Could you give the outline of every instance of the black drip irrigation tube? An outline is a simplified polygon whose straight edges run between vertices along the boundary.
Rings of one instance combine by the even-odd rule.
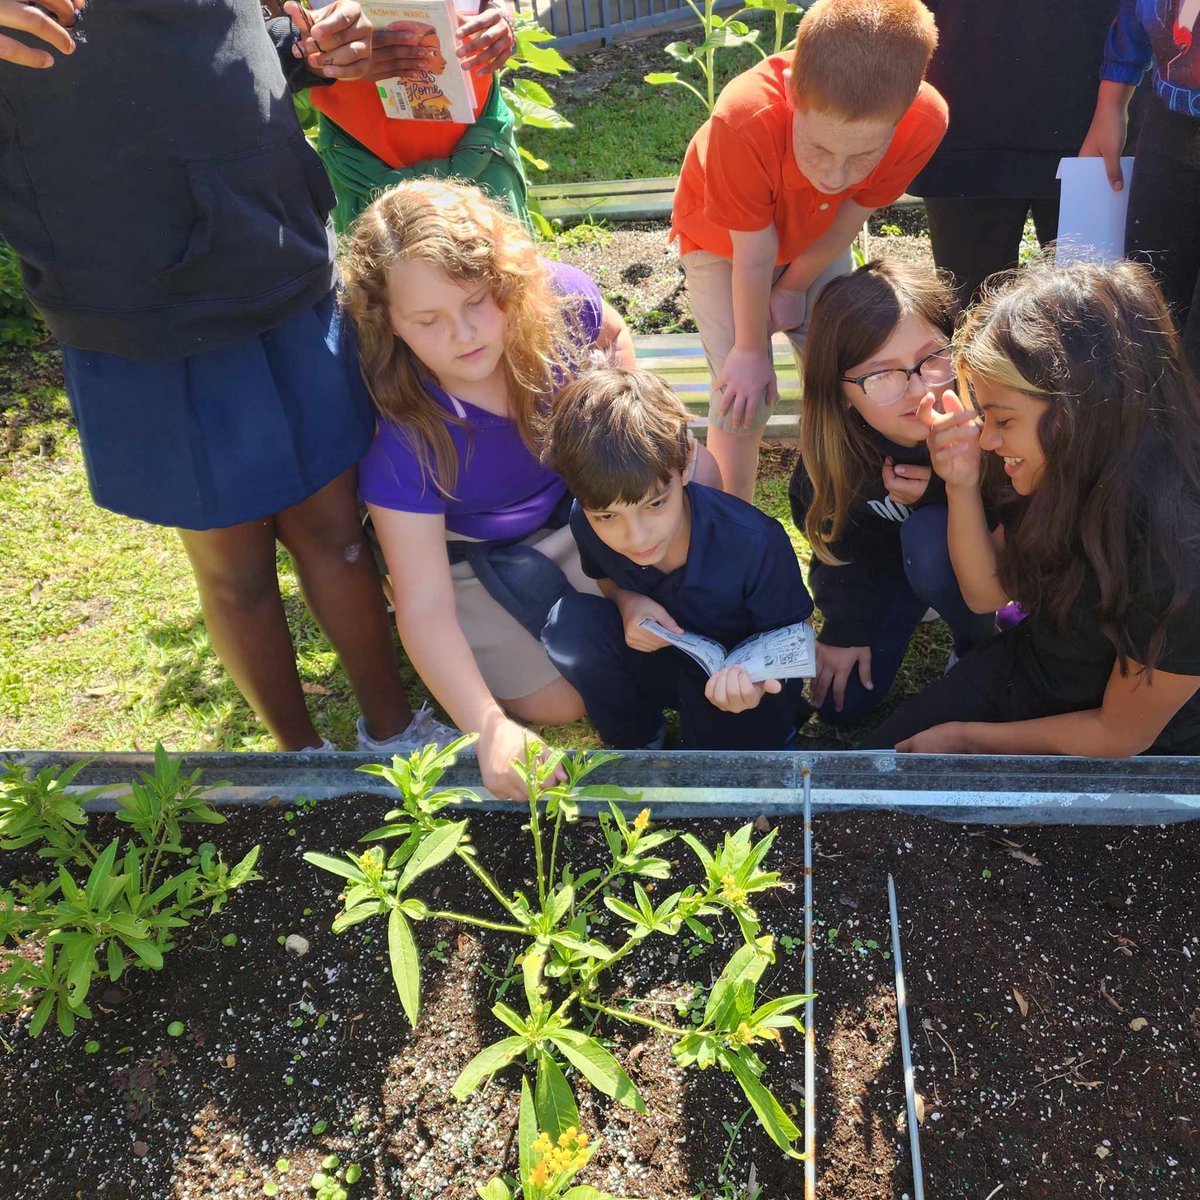
[[[599,769],[589,781],[616,785],[641,793],[640,803],[675,817],[734,816],[762,813],[770,817],[801,816],[806,773],[810,778],[812,811],[819,814],[882,809],[962,823],[1013,824],[1158,824],[1200,818],[1200,757],[1149,757],[1115,760],[1050,757],[899,755],[888,752],[668,752],[634,751]],[[205,783],[225,782],[210,791],[209,801],[221,805],[282,803],[370,794],[391,795],[390,784],[356,769],[380,758],[368,753],[184,753],[183,770],[202,769]],[[73,783],[79,789],[128,784],[138,771],[153,771],[153,755],[141,753],[83,754],[73,752],[0,750],[0,758],[35,771],[87,761]],[[445,785],[478,789],[481,809],[512,809],[482,789],[474,756],[468,752],[445,773]],[[581,810],[592,814],[603,805],[584,802]],[[102,799],[93,807],[98,811],[114,806]]]

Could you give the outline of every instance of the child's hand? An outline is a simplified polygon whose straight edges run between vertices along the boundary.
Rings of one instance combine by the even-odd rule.
[[[846,688],[853,671],[857,668],[862,686],[869,691],[874,689],[870,673],[871,665],[871,651],[869,646],[847,647],[835,647],[816,641],[816,674],[810,685],[811,702],[817,709],[822,706],[831,687],[835,710],[841,712],[844,704]]]
[[[807,308],[807,291],[791,291],[777,284],[771,290],[769,302],[769,328],[772,333],[796,329],[803,325]]]
[[[981,479],[980,419],[974,410],[966,407],[953,390],[947,390],[941,397],[943,413],[936,412],[934,394],[930,391],[920,403],[917,414],[931,430],[927,440],[932,466],[948,487],[977,488]]]
[[[36,4],[18,0],[0,0],[0,28],[9,28],[25,32],[64,54],[72,54],[75,49],[75,42],[68,29],[75,24],[77,12],[83,8],[85,0],[39,0]],[[0,34],[0,60],[29,68],[44,69],[54,65],[55,59],[49,52],[29,46],[15,39]]]
[[[632,649],[643,652],[654,652],[669,644],[639,623],[647,618],[652,619],[675,633],[684,632],[665,608],[648,597],[636,592],[620,591],[616,600],[623,622],[626,644]]]
[[[748,673],[744,667],[735,665],[723,668],[710,677],[705,687],[705,697],[722,712],[738,713],[757,708],[764,694],[777,694],[783,689],[780,681],[771,679],[756,683],[751,681]]]
[[[900,504],[910,507],[918,503],[926,491],[932,472],[930,467],[907,464],[896,465],[893,458],[889,456],[884,459],[882,471],[882,481],[889,498]]]
[[[511,5],[505,0],[486,3],[478,14],[464,21],[458,29],[459,43],[457,54],[463,69],[487,76],[502,67],[516,47],[515,18]]]
[[[715,385],[722,394],[719,408],[721,417],[728,416],[733,429],[751,426],[760,402],[770,406],[776,403],[778,396],[777,383],[770,352],[738,350],[735,346],[726,358],[723,370]]]
[[[527,742],[530,750],[545,759],[550,755],[549,749],[527,729],[506,717],[498,716],[494,723],[482,730],[475,750],[483,784],[497,798],[523,803],[528,801],[528,791],[525,783],[512,764],[525,759]],[[552,783],[563,782],[566,777],[560,766],[551,778]]]
[[[309,68],[313,73],[337,80],[362,79],[368,72],[371,60],[372,28],[356,0],[336,0],[315,12],[303,8],[296,0],[289,0],[284,6],[285,12],[303,35],[293,48],[294,57],[306,59]]]

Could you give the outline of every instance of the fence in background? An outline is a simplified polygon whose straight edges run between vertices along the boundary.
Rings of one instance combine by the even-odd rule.
[[[605,43],[619,35],[651,30],[695,18],[686,0],[517,0],[521,11],[533,16],[555,36],[554,45],[560,50]],[[717,9],[734,9],[742,7],[736,0],[718,1]]]

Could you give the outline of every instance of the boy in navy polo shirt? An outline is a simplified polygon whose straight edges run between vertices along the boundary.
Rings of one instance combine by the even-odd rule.
[[[585,573],[598,580],[604,598],[568,592],[552,610],[541,637],[556,668],[582,694],[590,719],[605,742],[618,748],[661,747],[667,707],[679,709],[681,742],[691,749],[782,749],[811,710],[802,695],[802,680],[751,682],[743,667],[726,667],[708,679],[700,666],[640,624],[649,617],[673,631],[698,633],[731,648],[749,636],[809,619],[813,608],[790,540],[780,523],[735,497],[689,481],[694,454],[684,406],[665,384],[648,372],[610,369],[589,372],[567,387],[558,398],[546,430],[543,461],[561,476],[576,499],[570,520]]]

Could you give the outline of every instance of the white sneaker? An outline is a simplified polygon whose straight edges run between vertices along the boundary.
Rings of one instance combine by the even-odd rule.
[[[359,750],[365,752],[405,755],[433,742],[442,747],[461,737],[462,733],[457,728],[440,722],[435,718],[432,708],[426,703],[419,708],[406,728],[390,738],[382,740],[373,739],[367,731],[363,717],[359,717],[357,723],[357,740]]]

